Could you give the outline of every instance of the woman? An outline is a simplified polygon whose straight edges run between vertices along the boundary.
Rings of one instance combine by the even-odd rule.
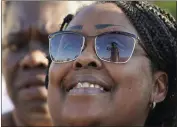
[[[54,125],[63,126],[104,126],[108,125],[121,126],[176,126],[176,104],[177,99],[176,70],[177,47],[176,30],[177,26],[176,22],[172,16],[159,8],[144,2],[123,2],[114,1],[110,2],[98,2],[83,8],[73,17],[69,15],[65,18],[60,31],[49,35],[50,47],[50,57],[52,61],[46,81],[48,88],[48,102],[51,115]],[[114,52],[110,49],[117,49],[120,52]],[[114,44],[114,48],[110,46]]]

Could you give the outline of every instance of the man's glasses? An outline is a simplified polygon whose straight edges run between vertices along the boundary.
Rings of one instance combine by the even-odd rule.
[[[88,36],[91,37],[95,37],[95,44],[94,49],[95,47],[95,52],[99,59],[100,59],[107,62],[120,63],[126,63],[131,57],[133,53],[135,47],[135,43],[139,41],[138,37],[132,34],[125,32],[115,31],[113,32],[108,32],[95,36]],[[56,63],[60,63],[69,62],[74,60],[81,54],[85,47],[85,36],[79,33],[70,31],[60,31],[49,35],[49,51],[52,62],[53,61]]]

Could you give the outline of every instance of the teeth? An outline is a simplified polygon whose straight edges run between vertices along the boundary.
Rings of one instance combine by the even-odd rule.
[[[89,83],[88,82],[84,82],[83,85],[83,87],[89,87]]]
[[[89,87],[94,88],[94,85],[92,84],[89,85],[91,86]]]
[[[76,87],[77,88],[79,88],[83,86],[82,83],[78,83]]]
[[[100,88],[100,86],[99,85],[95,85],[95,88]]]
[[[103,91],[103,87],[100,86],[96,84],[92,84],[87,82],[80,83],[80,81],[76,86],[75,88],[98,88]]]

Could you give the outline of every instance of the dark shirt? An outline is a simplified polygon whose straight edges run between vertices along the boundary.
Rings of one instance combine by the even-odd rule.
[[[1,119],[2,121],[1,120],[1,125],[2,127],[5,126],[3,127],[7,126],[9,127],[10,126],[14,126],[12,127],[16,126],[14,120],[12,116],[12,112],[8,112],[8,113],[3,114]]]

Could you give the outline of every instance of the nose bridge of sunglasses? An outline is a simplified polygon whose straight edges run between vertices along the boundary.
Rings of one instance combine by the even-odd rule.
[[[87,36],[85,37],[84,38],[84,42],[81,49],[82,53],[84,51],[91,52],[91,51],[95,52],[94,48],[95,50],[95,40],[96,36]]]

